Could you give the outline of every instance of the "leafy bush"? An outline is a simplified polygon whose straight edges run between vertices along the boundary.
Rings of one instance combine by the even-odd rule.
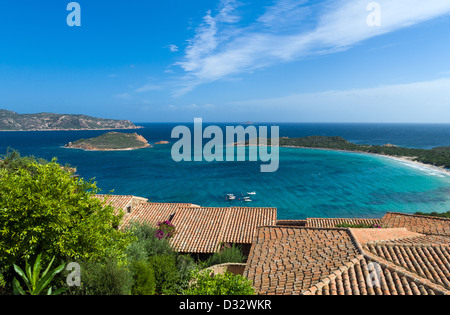
[[[81,287],[74,287],[70,289],[70,294],[81,295],[130,295],[133,282],[133,276],[130,270],[121,263],[114,259],[109,259],[102,262],[84,262],[80,263],[81,269]]]
[[[195,276],[191,286],[183,292],[186,295],[227,295],[231,296],[236,295],[255,295],[255,291],[250,280],[240,275],[234,275],[230,273],[227,273],[223,275],[212,275],[210,271],[201,271]]]
[[[336,225],[337,228],[347,228],[364,229],[380,229],[381,227],[381,226],[373,224],[353,224],[344,223]]]
[[[146,224],[137,223],[133,223],[128,229],[129,233],[137,240],[130,244],[127,250],[127,254],[130,261],[146,260],[150,257],[158,255],[176,255],[167,239],[161,239],[161,240],[156,237],[156,229]]]
[[[194,272],[198,270],[198,267],[194,260],[191,256],[187,255],[180,255],[177,259],[177,263],[178,279],[176,287],[176,292],[181,294],[184,290],[188,288]]]
[[[245,262],[246,258],[242,253],[240,248],[235,245],[224,244],[219,252],[210,257],[204,264],[204,268],[207,268],[211,266],[227,263],[241,263]]]
[[[156,295],[172,295],[176,293],[177,285],[180,279],[179,278],[176,261],[176,258],[172,255],[158,255],[150,258],[149,261],[154,271],[156,282]]]
[[[133,264],[133,281],[134,283],[130,293],[133,295],[154,295],[156,288],[156,282],[154,272],[151,264],[146,261],[141,260],[137,261]]]
[[[418,215],[427,216],[433,217],[444,218],[450,218],[450,211],[443,213],[431,212],[433,213],[426,213],[418,212],[414,214]]]
[[[50,257],[56,256],[56,260],[87,260],[100,259],[111,256],[124,257],[125,247],[132,241],[127,234],[113,228],[119,224],[120,218],[114,214],[115,210],[110,206],[103,205],[101,201],[93,197],[99,190],[94,182],[87,182],[83,179],[74,177],[72,173],[66,170],[58,164],[56,160],[43,164],[30,159],[16,157],[9,157],[8,167],[0,169],[0,230],[2,234],[0,241],[0,269],[11,268],[13,264],[24,265],[25,261],[35,258],[40,252],[44,252]]]

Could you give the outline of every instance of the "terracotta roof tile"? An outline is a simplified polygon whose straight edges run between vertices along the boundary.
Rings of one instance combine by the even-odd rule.
[[[156,227],[157,224],[161,222],[170,220],[173,215],[180,209],[192,206],[189,204],[163,203],[146,203],[138,205],[134,211],[130,215],[124,219],[122,226],[125,227],[134,222],[143,223]]]
[[[340,268],[360,254],[359,250],[347,230],[341,229],[317,229],[293,227],[263,227],[258,229],[257,237],[253,244],[244,275],[251,279],[258,294],[280,294],[287,295],[298,294],[312,287],[322,279]]]
[[[147,199],[139,197],[128,195],[102,195],[98,194],[100,195],[95,195],[94,198],[96,198],[114,207],[117,211],[117,212],[122,211],[126,214],[128,214],[128,209],[130,206],[130,211],[134,210],[134,207],[142,203],[146,203]]]
[[[415,232],[430,235],[435,235],[450,236],[450,219],[425,216],[414,215],[399,213],[387,213],[382,220],[383,227],[398,228],[404,227],[413,232]]]
[[[172,244],[177,251],[191,253],[213,253],[217,251],[221,243],[247,244],[251,244],[257,228],[264,225],[276,225],[276,208],[184,208],[177,211],[172,221],[176,228],[176,235],[172,240]]]
[[[450,248],[447,240],[439,245],[429,243],[419,243],[419,240],[422,242],[423,238],[418,239],[413,239],[411,243],[400,243],[396,244],[390,243],[370,243],[365,246],[365,250],[383,259],[393,263],[398,266],[402,267],[420,277],[428,280],[447,289],[450,289]],[[432,239],[433,243],[438,240]],[[426,242],[432,240],[426,239]]]
[[[450,295],[450,252],[447,237],[421,235],[397,239],[390,239],[367,243],[363,249],[353,234],[353,229],[280,227],[263,227],[258,230],[257,237],[254,242],[244,274],[251,280],[258,294],[278,294],[289,295],[293,294],[312,295]],[[398,233],[380,231],[387,235],[398,236]],[[358,231],[363,233],[370,230]]]

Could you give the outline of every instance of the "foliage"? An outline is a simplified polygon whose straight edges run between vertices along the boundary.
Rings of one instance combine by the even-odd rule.
[[[118,260],[113,258],[111,259],[106,259],[102,262],[80,262],[81,270],[81,286],[72,288],[71,288],[70,294],[81,295],[129,295],[131,291],[133,283],[133,276],[129,268]]]
[[[8,157],[7,167],[0,170],[0,269],[9,268],[15,263],[19,265],[42,252],[46,252],[50,257],[54,256],[59,260],[70,259],[74,260],[81,259],[85,260],[98,259],[109,256],[123,256],[125,248],[131,241],[129,235],[116,230],[113,226],[118,226],[120,218],[114,214],[115,210],[111,206],[103,205],[101,201],[93,197],[99,190],[92,181],[88,182],[80,178],[75,177],[57,163],[56,159],[47,163],[40,163],[32,159],[22,158],[16,154]]]
[[[155,295],[156,285],[155,275],[151,264],[146,261],[140,260],[133,263],[133,286],[131,290],[131,295]]]
[[[223,244],[222,248],[219,252],[214,254],[204,263],[204,268],[207,268],[211,266],[227,263],[241,263],[245,262],[246,258],[242,253],[240,248],[235,245]]]
[[[177,268],[176,259],[173,255],[158,255],[150,258],[149,261],[153,269],[155,274],[156,284],[156,295],[172,295],[176,293],[177,285],[179,281],[179,276]]]
[[[187,290],[183,291],[185,295],[227,295],[231,296],[236,295],[255,295],[255,291],[250,280],[240,275],[234,275],[230,273],[216,275],[212,275],[210,271],[205,270],[196,274],[191,286]]]
[[[427,213],[417,212],[416,215],[428,216],[433,217],[446,218],[450,218],[450,211],[443,213],[431,212],[433,213]]]
[[[63,292],[64,289],[60,289],[55,291],[54,292],[52,287],[47,288],[50,284],[56,275],[63,271],[65,264],[63,264],[58,267],[54,269],[50,270],[55,258],[53,257],[51,261],[41,276],[42,267],[41,266],[42,254],[39,254],[36,259],[33,268],[31,266],[28,262],[26,263],[25,272],[18,266],[14,264],[14,269],[17,273],[22,279],[26,286],[28,290],[25,291],[20,284],[18,280],[14,277],[13,283],[14,293],[17,295],[39,295],[46,290],[46,295],[57,295]]]
[[[176,293],[181,293],[188,288],[191,281],[193,273],[198,270],[198,266],[194,260],[190,255],[181,255],[177,257],[177,262],[178,280],[176,284]]]
[[[127,251],[127,255],[131,261],[138,260],[146,260],[150,257],[158,255],[176,255],[172,248],[167,239],[163,239],[159,240],[156,236],[156,232],[157,230],[149,225],[142,223],[133,223],[127,230],[136,240],[128,246]]]
[[[344,223],[336,225],[337,228],[347,228],[364,229],[380,229],[381,227],[381,226],[374,224],[353,224]]]
[[[156,237],[160,240],[165,239],[169,240],[175,235],[176,229],[174,225],[169,221],[165,221],[157,224],[157,226]]]

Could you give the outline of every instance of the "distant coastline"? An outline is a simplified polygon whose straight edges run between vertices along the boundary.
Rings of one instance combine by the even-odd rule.
[[[357,151],[337,149],[325,148],[298,147],[294,146],[279,146],[285,148],[305,149],[312,150],[333,151],[337,152],[350,153],[368,155],[376,156],[385,158],[408,164],[424,167],[441,173],[450,176],[450,170],[443,167],[440,167],[416,161],[409,157],[393,156],[383,154],[373,153],[361,151]]]
[[[97,130],[129,130],[142,129],[143,127],[137,126],[129,120],[122,120],[98,118],[85,115],[83,115],[47,113],[27,114],[21,114],[11,111],[3,109],[0,109],[0,132],[9,132],[20,131],[24,132],[37,131],[90,131]]]
[[[450,147],[438,147],[431,149],[418,149],[398,147],[392,144],[387,144],[382,146],[378,145],[359,145],[352,143],[341,137],[310,136],[301,138],[286,138],[288,137],[279,138],[279,147],[310,149],[336,151],[365,154],[371,154],[399,161],[406,163],[418,165],[441,172],[446,174],[450,174]],[[258,145],[262,145],[260,140],[265,140],[264,143],[267,143],[267,146],[271,146],[271,139],[263,139],[259,138],[254,142]],[[250,140],[244,143],[240,142],[233,144],[236,146],[249,146]]]

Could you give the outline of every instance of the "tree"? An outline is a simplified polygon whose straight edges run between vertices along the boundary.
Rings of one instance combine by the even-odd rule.
[[[95,260],[110,256],[118,257],[124,256],[124,252],[131,240],[129,235],[114,228],[119,225],[121,217],[115,215],[115,209],[94,197],[99,190],[94,182],[75,177],[69,170],[60,166],[55,160],[45,163],[31,159],[24,159],[16,155],[13,159],[5,159],[10,167],[4,167],[0,169],[0,270],[10,268],[14,264],[22,265],[25,261],[36,258],[41,252],[58,260]]]

